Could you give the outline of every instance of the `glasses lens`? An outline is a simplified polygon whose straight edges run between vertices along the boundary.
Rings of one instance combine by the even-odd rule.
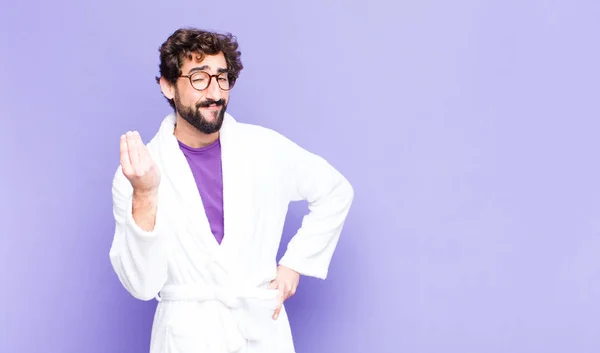
[[[203,72],[195,72],[191,77],[191,82],[194,88],[198,90],[203,90],[207,88],[209,83],[210,77],[207,73]]]
[[[193,87],[198,90],[203,90],[207,88],[211,80],[211,78],[209,74],[205,72],[195,72],[191,77],[191,82]],[[213,78],[216,79],[219,86],[222,90],[229,90],[233,87],[231,86],[227,73],[223,73],[218,76]]]
[[[219,86],[222,90],[227,90],[231,89],[231,85],[227,74],[226,73],[222,73],[224,74],[221,74],[216,78]]]

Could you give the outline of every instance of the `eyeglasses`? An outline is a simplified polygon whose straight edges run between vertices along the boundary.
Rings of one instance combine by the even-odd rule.
[[[182,75],[178,77],[188,78],[193,88],[199,91],[204,90],[210,86],[213,77],[216,78],[219,87],[223,90],[227,91],[233,88],[233,83],[230,81],[227,73],[223,73],[216,75],[211,75],[202,71],[198,71],[190,75]]]

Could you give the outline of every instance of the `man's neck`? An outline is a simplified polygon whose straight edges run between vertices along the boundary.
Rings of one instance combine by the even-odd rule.
[[[174,132],[174,136],[182,143],[187,146],[194,148],[199,148],[207,146],[211,144],[216,141],[219,136],[219,132],[211,134],[205,134],[199,131],[191,125],[186,121],[178,116]]]

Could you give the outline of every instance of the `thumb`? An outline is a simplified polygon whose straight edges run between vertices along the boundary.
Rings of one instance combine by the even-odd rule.
[[[272,280],[274,281],[271,281],[268,287],[268,289],[273,289],[271,290],[278,289],[278,284],[277,280]]]

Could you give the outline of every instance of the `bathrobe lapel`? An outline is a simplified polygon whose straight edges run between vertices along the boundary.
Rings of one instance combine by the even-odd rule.
[[[175,117],[172,113],[163,121],[159,133],[161,172],[161,185],[165,190],[164,196],[169,199],[168,203],[177,222],[173,226],[184,231],[175,233],[180,234],[179,239],[200,272],[204,268],[207,261],[219,261],[224,269],[229,268],[228,263],[235,260],[235,254],[239,250],[244,230],[252,226],[253,213],[254,207],[252,207],[253,192],[249,161],[244,155],[244,146],[236,143],[236,121],[227,113],[220,134],[222,157],[224,212],[224,238],[220,245],[213,236],[203,203],[190,167],[178,144],[177,140],[173,134],[175,123]]]

